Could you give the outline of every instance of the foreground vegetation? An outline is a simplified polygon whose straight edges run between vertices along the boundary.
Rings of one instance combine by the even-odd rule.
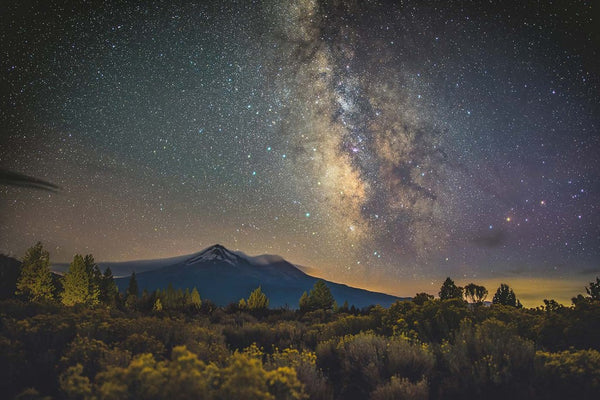
[[[386,309],[376,306],[361,310],[335,304],[322,281],[303,297],[300,310],[268,309],[268,294],[258,289],[247,298],[222,309],[193,291],[178,291],[171,288],[158,292],[138,294],[134,276],[125,294],[116,293],[110,274],[99,274],[91,257],[76,257],[68,275],[58,278],[41,271],[46,254],[41,247],[27,254],[12,293],[0,302],[0,392],[4,398],[127,399],[448,399],[456,398],[527,399],[597,398],[600,389],[600,279],[589,284],[586,296],[578,296],[568,308],[548,299],[543,307],[528,309],[521,307],[513,291],[506,285],[499,287],[490,306],[484,303],[488,290],[474,284],[459,288],[449,279],[440,287],[439,298],[421,292],[410,301],[400,301]],[[30,271],[33,260],[40,278]],[[36,252],[38,258],[27,257]]]

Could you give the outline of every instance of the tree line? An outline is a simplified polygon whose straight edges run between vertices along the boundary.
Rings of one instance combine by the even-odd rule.
[[[16,295],[23,299],[36,302],[51,301],[58,301],[67,306],[79,304],[93,307],[101,304],[112,306],[124,306],[130,309],[149,308],[155,311],[172,310],[199,310],[203,304],[196,287],[191,290],[174,289],[170,282],[167,288],[150,293],[145,291],[140,295],[135,272],[130,277],[127,289],[123,295],[120,294],[109,266],[102,274],[91,253],[84,256],[76,253],[67,271],[61,278],[54,277],[50,269],[50,261],[49,252],[43,248],[43,243],[39,242],[27,250],[22,262],[20,274],[16,282]],[[309,292],[304,292],[299,301],[299,308],[303,311],[313,311],[319,309],[332,309],[335,304],[334,298],[324,281],[319,280]],[[261,311],[268,309],[269,300],[258,286],[247,299],[240,299],[237,306],[240,310]]]
[[[270,309],[268,296],[260,287],[238,302],[219,308],[195,290],[174,289],[172,285],[152,293],[139,291],[134,273],[124,294],[118,294],[110,273],[100,273],[91,256],[76,256],[62,280],[49,274],[49,256],[40,244],[26,253],[12,298],[0,301],[0,391],[5,398],[110,399],[191,399],[375,399],[452,399],[475,398],[500,399],[557,399],[570,398],[595,399],[600,391],[600,279],[588,284],[585,295],[576,296],[569,307],[548,299],[538,308],[524,308],[508,285],[500,285],[488,306],[486,288],[473,284],[460,288],[449,278],[443,282],[437,296],[420,292],[409,301],[398,301],[387,308],[376,306],[360,309],[336,304],[325,282],[319,281],[299,299],[299,310]]]
[[[49,252],[43,248],[43,243],[39,242],[28,250],[23,260],[21,272],[16,285],[16,294],[31,301],[47,301],[60,300],[64,305],[71,306],[77,304],[95,306],[99,304],[116,305],[123,302],[130,309],[138,306],[140,294],[134,271],[131,276],[124,297],[120,296],[111,271],[109,267],[102,273],[91,254],[85,255],[76,254],[63,278],[58,280],[53,278],[50,268]],[[202,302],[197,289],[175,290],[170,283],[166,289],[158,290],[154,294],[142,293],[142,304],[152,303],[152,310],[159,311],[166,309],[200,309]],[[465,298],[475,305],[484,304],[489,291],[483,286],[471,283],[463,287],[457,286],[449,276],[443,283],[438,294],[441,300]],[[320,279],[309,292],[304,292],[299,301],[299,309],[303,311],[326,310],[339,307],[325,282]],[[259,287],[251,293],[248,299],[239,299],[238,308],[256,311],[267,309],[270,301]],[[522,308],[522,305],[511,288],[506,284],[502,283],[493,296],[492,303]],[[426,293],[419,293],[414,297],[418,303],[435,297]],[[597,288],[593,282],[587,292],[592,291],[592,296],[597,296]],[[342,307],[349,308],[346,302]]]

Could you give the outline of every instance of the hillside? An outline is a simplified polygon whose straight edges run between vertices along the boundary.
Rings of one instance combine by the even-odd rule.
[[[280,257],[266,255],[252,258],[240,252],[233,252],[220,245],[215,245],[192,255],[159,260],[140,261],[124,263],[109,263],[116,276],[126,268],[135,271],[139,288],[150,291],[166,288],[170,282],[176,289],[197,288],[203,298],[211,300],[219,305],[226,305],[248,296],[252,290],[260,286],[270,300],[270,307],[288,306],[296,309],[300,297],[304,291],[309,291],[318,279],[306,274],[290,263]],[[341,284],[325,281],[339,305],[346,301],[351,305],[362,307],[377,304],[387,307],[400,298],[394,296],[360,289]],[[122,292],[128,286],[129,276],[115,279],[119,288]],[[102,270],[106,266],[101,264]]]

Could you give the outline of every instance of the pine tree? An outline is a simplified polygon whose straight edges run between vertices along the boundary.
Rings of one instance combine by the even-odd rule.
[[[136,298],[139,296],[139,289],[137,283],[135,271],[131,275],[126,293],[127,297],[132,296]]]
[[[241,299],[240,299],[238,303],[238,307],[243,310],[246,309],[247,309],[247,303],[245,299],[243,298]]]
[[[89,283],[88,284],[88,291],[89,293],[86,302],[88,305],[95,306],[99,304],[100,300],[100,288],[102,277],[102,275],[92,255],[90,253],[84,257],[85,270],[87,274]]]
[[[511,306],[521,308],[522,306],[520,302],[517,298],[513,290],[509,288],[507,284],[502,283],[495,294],[493,298],[493,304],[499,304]]]
[[[323,280],[318,280],[308,294],[305,291],[299,301],[300,311],[312,311],[320,309],[325,310],[330,310],[334,307],[335,300],[329,288]]]
[[[35,301],[48,301],[53,300],[55,287],[52,279],[52,275],[49,268],[50,264],[48,251],[44,250],[41,242],[39,242],[29,249],[23,259],[20,276],[17,282],[17,287],[16,294],[25,296],[28,300]]]
[[[100,281],[100,301],[105,304],[112,305],[116,303],[118,296],[118,289],[111,271],[110,267],[107,267]]]
[[[160,312],[163,310],[163,306],[161,302],[160,298],[156,298],[156,299],[153,306],[153,311]]]
[[[249,310],[254,311],[264,310],[268,308],[269,302],[268,298],[262,291],[260,286],[252,292],[249,297],[247,301],[247,306]]]
[[[307,292],[305,291],[302,295],[299,300],[299,309],[302,311],[309,311],[310,308],[309,303],[309,297]]]
[[[335,301],[335,300],[330,290],[326,284],[324,280],[318,280],[315,284],[309,295],[312,299],[311,303],[318,309],[331,310]]]
[[[127,308],[132,309],[136,309],[138,303],[139,289],[137,284],[136,275],[134,271],[130,278],[128,286],[126,293],[125,304]]]
[[[192,310],[196,311],[200,309],[202,305],[202,302],[198,291],[196,287],[194,287],[190,295],[189,300],[190,306]]]
[[[172,284],[173,283],[169,283],[167,287],[166,291],[163,297],[163,306],[167,309],[172,309],[175,307],[176,301],[176,292]]]
[[[98,305],[100,295],[99,280],[101,276],[97,266],[95,263],[92,255],[82,256],[76,253],[68,271],[64,276],[63,285],[64,290],[61,296],[62,303],[70,306],[76,304],[86,304],[92,306]]]

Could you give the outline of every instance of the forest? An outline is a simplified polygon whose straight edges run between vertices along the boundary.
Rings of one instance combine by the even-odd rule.
[[[220,308],[192,287],[185,291],[167,288],[151,293],[139,291],[134,274],[125,293],[119,293],[110,270],[101,271],[91,255],[75,255],[67,273],[62,276],[51,273],[49,254],[40,242],[29,249],[21,262],[1,255],[0,259],[0,389],[3,398],[28,399],[361,399],[455,399],[474,398],[497,399],[597,399],[600,391],[600,279],[582,284],[587,294],[574,297],[568,307],[548,298],[540,308],[524,308],[509,285],[501,284],[489,302],[487,288],[473,283],[460,288],[448,277],[437,294],[418,293],[409,301],[398,301],[387,309],[376,305],[361,309],[348,304],[337,304],[323,280],[298,299],[298,308],[269,308],[269,295],[257,287],[247,298]]]

